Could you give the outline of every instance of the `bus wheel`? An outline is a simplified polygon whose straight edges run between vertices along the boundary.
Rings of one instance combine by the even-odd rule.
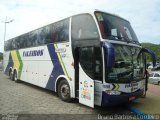
[[[19,82],[17,75],[17,72],[15,71],[14,70],[13,79],[15,82]]]
[[[13,75],[11,69],[9,72],[9,77],[12,81],[13,79]]]
[[[146,90],[145,92],[142,96],[142,98],[146,98]]]
[[[62,100],[66,102],[70,102],[71,101],[70,92],[70,88],[68,82],[65,80],[64,80],[60,81],[60,83],[58,85],[58,95]]]

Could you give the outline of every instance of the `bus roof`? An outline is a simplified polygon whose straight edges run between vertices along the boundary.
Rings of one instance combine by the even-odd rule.
[[[88,13],[93,15],[95,11],[96,12],[100,12],[105,13],[110,15],[115,16],[124,20],[130,23],[129,21],[122,17],[116,14],[107,12],[102,10],[96,9],[92,9],[88,10],[82,10],[78,12],[77,12],[70,16],[70,17],[81,14],[85,14]]]
[[[110,13],[102,10],[95,9],[91,9],[89,10],[82,10],[74,13],[74,14],[67,17],[62,18],[53,22],[42,26],[30,31],[26,32],[15,37],[9,39],[4,42],[6,42],[10,40],[12,40],[16,38],[26,34],[34,31],[47,26],[60,21],[74,16],[82,14],[88,14],[86,13],[93,15],[94,15],[95,12],[100,12],[108,14],[114,16],[118,17],[130,23],[129,21],[119,16],[120,15]]]

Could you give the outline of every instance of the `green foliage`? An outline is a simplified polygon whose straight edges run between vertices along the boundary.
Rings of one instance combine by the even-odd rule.
[[[160,61],[160,44],[144,43],[142,43],[140,44],[144,47],[142,48],[147,48],[153,50],[157,56],[157,61]],[[147,56],[148,61],[151,61],[151,56]]]
[[[4,59],[3,58],[3,54],[0,53],[0,60]]]

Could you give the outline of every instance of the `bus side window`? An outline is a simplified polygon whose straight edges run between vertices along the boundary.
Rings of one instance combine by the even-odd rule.
[[[98,33],[98,31],[95,23],[91,15],[87,14],[81,14],[83,15],[79,15],[72,17],[72,30],[71,32],[73,41],[74,40],[82,40],[87,39],[85,40],[89,39],[87,40],[93,39],[97,39],[99,38]]]
[[[69,41],[69,19],[66,19],[61,21],[62,23],[62,25],[60,29],[59,36],[59,41]]]
[[[15,43],[15,39],[12,39],[12,50],[15,49],[16,49]]]
[[[56,42],[69,41],[69,19],[67,19],[69,18],[65,19],[61,21],[55,23],[51,25],[51,33],[50,31],[51,37],[51,41],[52,43]]]
[[[39,45],[47,44],[51,42],[51,27],[50,26],[46,26],[42,28],[37,31],[36,35],[37,39],[36,37],[37,43]]]

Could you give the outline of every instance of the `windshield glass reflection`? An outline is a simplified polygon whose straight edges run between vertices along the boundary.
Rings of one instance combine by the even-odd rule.
[[[119,17],[111,15],[106,13],[100,12],[96,12],[95,14],[98,22],[102,37],[104,39],[117,40],[131,42],[138,43],[138,40],[135,33],[134,32],[129,22]]]
[[[113,44],[115,51],[115,62],[114,66],[110,69],[106,69],[106,81],[109,82],[109,81],[116,82],[124,82],[137,81],[143,78],[144,72],[144,64],[143,57],[142,53],[138,58],[138,55],[141,49],[137,47],[133,47],[124,45],[119,45],[115,44],[114,46]]]

